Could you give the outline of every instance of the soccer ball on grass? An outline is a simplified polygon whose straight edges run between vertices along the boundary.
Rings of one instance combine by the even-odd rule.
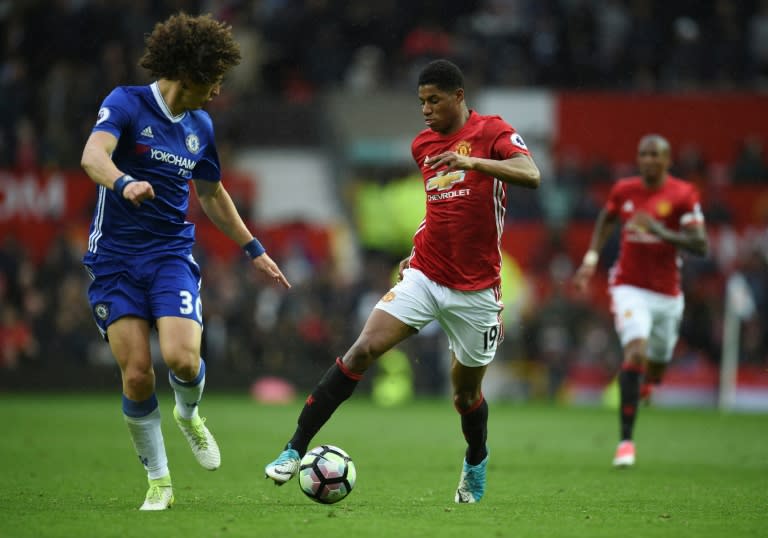
[[[340,448],[332,445],[321,445],[307,452],[301,461],[299,472],[299,483],[301,490],[311,499],[322,504],[333,504],[345,498],[351,491],[355,484],[356,478],[356,469],[354,463],[346,452]]]

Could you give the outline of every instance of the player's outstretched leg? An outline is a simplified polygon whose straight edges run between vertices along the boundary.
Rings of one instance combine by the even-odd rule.
[[[265,477],[273,479],[276,485],[282,485],[298,473],[300,460],[307,450],[308,444],[337,408],[352,394],[362,375],[353,373],[346,367],[341,359],[337,358],[335,362],[323,376],[307,399],[298,419],[298,424],[293,436],[276,460],[268,464],[265,468]]]
[[[284,484],[292,478],[298,473],[300,461],[300,455],[298,451],[292,448],[290,444],[281,452],[277,459],[270,463],[265,468],[265,477],[270,478],[279,486]]]
[[[159,511],[168,509],[173,505],[174,501],[171,479],[170,474],[158,479],[148,479],[149,487],[144,502],[140,508],[141,511]]]
[[[469,465],[465,458],[463,466],[455,496],[455,503],[475,503],[480,501],[484,494],[486,486],[486,469],[489,458],[488,454],[478,465]]]
[[[207,470],[217,470],[221,463],[220,450],[214,437],[205,425],[205,418],[200,418],[198,410],[205,383],[205,377],[206,367],[205,362],[201,357],[199,370],[197,375],[192,381],[183,381],[176,377],[173,372],[169,370],[169,382],[174,391],[176,403],[173,414],[175,421],[189,444],[195,457],[200,465]]]

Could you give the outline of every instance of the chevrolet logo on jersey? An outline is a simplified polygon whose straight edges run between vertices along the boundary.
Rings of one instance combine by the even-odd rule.
[[[441,191],[447,190],[453,187],[456,183],[463,182],[466,174],[462,169],[458,171],[455,171],[443,173],[438,173],[438,175],[427,180],[426,189],[428,191],[436,190]]]

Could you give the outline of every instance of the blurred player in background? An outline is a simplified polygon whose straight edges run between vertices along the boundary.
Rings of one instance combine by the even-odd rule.
[[[227,236],[245,249],[256,269],[288,288],[288,281],[246,227],[223,185],[210,116],[200,108],[219,94],[224,74],[240,62],[240,52],[228,26],[207,16],[192,17],[182,13],[157,24],[146,40],[146,50],[139,63],[158,79],[148,86],[125,86],[114,89],[102,103],[95,126],[83,150],[81,165],[97,186],[97,202],[84,263],[92,281],[87,293],[98,328],[107,340],[122,372],[122,409],[134,446],[148,474],[149,488],[141,510],[165,510],[174,500],[161,426],[150,347],[150,331],[153,326],[158,330],[160,349],[175,395],[174,417],[201,466],[212,471],[220,466],[219,447],[197,411],[205,383],[206,365],[200,356],[202,321],[199,268],[192,255],[194,225],[186,220],[192,178],[205,215]]]
[[[265,468],[265,474],[280,486],[294,476],[311,440],[340,404],[350,396],[365,372],[377,358],[433,320],[437,320],[448,336],[452,354],[451,375],[454,405],[461,417],[461,428],[468,445],[455,498],[456,503],[474,503],[482,498],[486,485],[488,407],[481,390],[482,379],[502,337],[500,287],[501,239],[504,223],[507,183],[533,188],[539,185],[540,173],[520,135],[498,116],[484,116],[467,108],[463,75],[457,66],[447,60],[437,60],[426,66],[418,78],[418,95],[427,129],[418,134],[412,144],[412,155],[423,176],[426,199],[426,216],[416,231],[412,254],[400,263],[400,280],[375,306],[356,342],[326,373],[307,399],[294,434],[279,457]]]
[[[621,438],[612,464],[618,468],[635,464],[633,433],[639,400],[649,398],[653,386],[661,382],[677,341],[684,308],[684,298],[681,291],[679,248],[702,257],[708,253],[708,241],[697,189],[691,184],[669,175],[670,144],[660,135],[646,135],[639,142],[637,160],[640,176],[622,179],[614,184],[604,207],[597,218],[589,248],[574,278],[575,285],[583,291],[594,274],[601,249],[619,222],[623,223],[619,257],[611,272],[609,283],[615,327],[623,347],[623,361],[619,375]]]

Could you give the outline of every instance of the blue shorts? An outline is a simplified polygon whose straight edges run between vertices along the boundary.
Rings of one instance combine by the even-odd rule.
[[[195,320],[202,325],[202,307],[200,295],[201,276],[199,268],[192,255],[174,254],[127,258],[91,254],[85,262],[85,268],[92,280],[88,290],[89,301],[95,321],[102,335],[106,339],[107,326],[124,316],[134,316],[147,320],[153,326],[157,319],[164,316],[179,317]]]

